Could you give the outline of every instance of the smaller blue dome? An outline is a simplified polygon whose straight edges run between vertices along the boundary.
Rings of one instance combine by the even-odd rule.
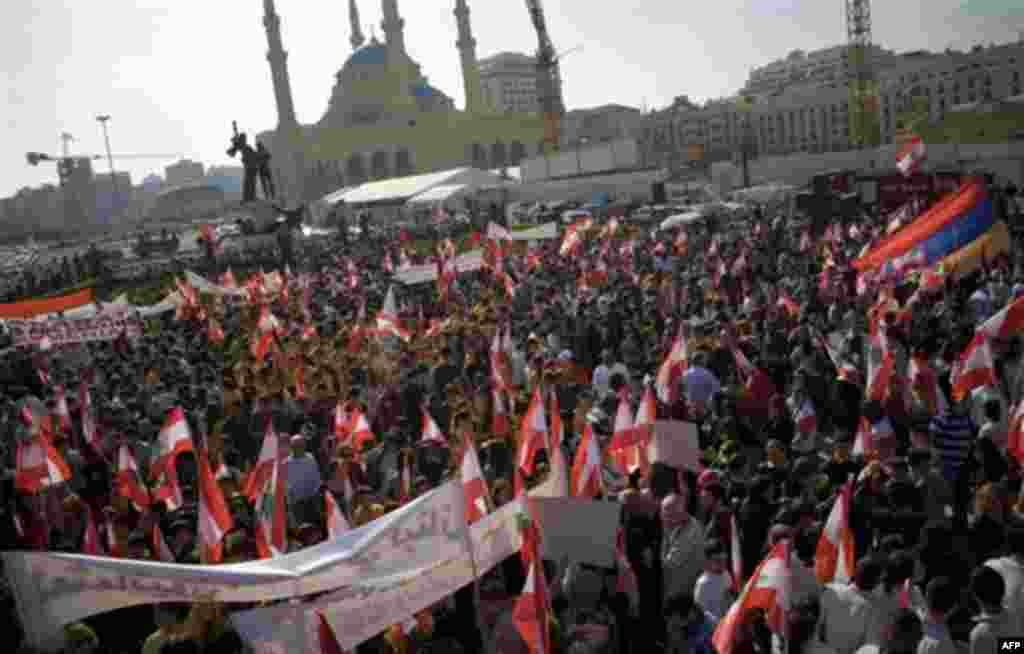
[[[349,59],[349,64],[366,65],[386,65],[387,61],[387,49],[385,45],[377,43],[372,44],[359,49],[353,53]]]
[[[426,98],[438,96],[439,92],[434,88],[426,84],[419,84],[414,89],[414,95],[417,97]]]

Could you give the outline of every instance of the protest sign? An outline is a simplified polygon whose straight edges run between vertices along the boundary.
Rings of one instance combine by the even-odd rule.
[[[412,285],[434,281],[438,278],[437,266],[433,263],[422,265],[410,266],[397,270],[394,279],[406,285]],[[477,271],[483,267],[483,255],[481,250],[475,250],[455,257],[454,265],[458,273]]]
[[[37,346],[46,338],[53,346],[71,343],[112,340],[123,334],[130,339],[142,336],[142,323],[138,318],[109,315],[100,315],[96,317],[72,320],[48,320],[44,321],[24,320],[11,320],[6,322],[15,346]]]
[[[350,584],[388,578],[418,570],[464,555],[466,538],[462,484],[454,480],[435,489],[398,510],[334,540],[273,559],[219,566],[188,565],[55,553],[3,552],[4,568],[14,594],[29,643],[48,650],[62,639],[62,626],[92,615],[139,604],[206,601],[231,602],[259,602],[333,591]]]
[[[621,507],[620,503],[567,497],[563,498],[539,497],[530,499],[543,533],[542,545],[544,557],[557,561],[567,557],[570,561],[608,567],[614,566],[616,541]]]
[[[700,471],[700,459],[701,455],[697,425],[691,422],[673,421],[656,421],[653,435],[648,450],[649,461],[660,462],[678,469],[686,469],[696,472]]]

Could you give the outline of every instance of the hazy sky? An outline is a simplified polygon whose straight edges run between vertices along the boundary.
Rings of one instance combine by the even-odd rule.
[[[6,103],[0,139],[0,196],[8,196],[23,186],[57,181],[53,166],[28,167],[23,154],[28,151],[59,153],[62,130],[76,136],[73,152],[101,154],[104,146],[96,114],[109,114],[114,154],[178,154],[216,164],[232,163],[225,155],[233,118],[250,133],[275,126],[276,118],[262,23],[263,0],[6,0],[0,28],[0,70],[6,81]],[[609,103],[660,106],[682,93],[698,99],[728,95],[741,87],[751,68],[781,57],[794,48],[809,50],[842,42],[845,38],[843,0],[721,0],[695,3],[663,0],[545,0],[549,30],[558,51],[583,46],[562,62],[565,97],[569,109]],[[977,42],[1001,42],[1016,39],[1024,24],[1021,0],[876,0],[873,8],[874,42],[895,50],[965,48]],[[335,74],[350,53],[348,0],[277,0],[298,116],[305,123],[317,121],[325,111]],[[463,104],[452,0],[398,0],[406,25],[406,46],[432,82]],[[533,52],[536,38],[523,0],[469,0],[480,57],[503,51]],[[135,183],[151,172],[161,173],[169,160],[138,160],[114,164],[131,172]],[[358,0],[366,36],[372,25],[380,37],[380,1]],[[95,164],[100,173],[109,170],[104,160]]]

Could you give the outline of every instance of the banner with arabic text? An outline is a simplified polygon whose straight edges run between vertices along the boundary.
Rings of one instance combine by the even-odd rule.
[[[388,578],[370,578],[358,580],[314,601],[300,604],[289,603],[237,613],[232,619],[237,629],[256,654],[300,653],[319,654],[318,628],[319,620],[317,613],[322,613],[330,624],[341,647],[349,651],[395,624],[400,624],[473,582],[474,566],[481,576],[520,549],[521,537],[518,521],[525,511],[520,499],[498,509],[469,528],[473,551],[453,556],[439,556],[427,566]]]
[[[428,568],[440,562],[465,556],[467,539],[464,498],[460,481],[451,481],[361,528],[351,530],[337,539],[276,558],[236,564],[211,566],[176,564],[57,553],[9,552],[0,553],[29,643],[47,651],[58,651],[62,645],[62,626],[89,616],[121,608],[145,604],[200,601],[256,603],[334,591],[356,583],[369,583]]]
[[[93,303],[95,299],[93,288],[88,288],[68,294],[50,298],[35,299],[6,304],[0,304],[0,319],[27,319],[43,314],[56,313],[77,307]]]
[[[143,326],[141,320],[135,317],[101,315],[96,317],[70,320],[48,320],[44,321],[12,320],[6,322],[15,346],[37,346],[47,338],[53,346],[73,343],[113,340],[123,334],[128,338],[136,338],[142,336]]]

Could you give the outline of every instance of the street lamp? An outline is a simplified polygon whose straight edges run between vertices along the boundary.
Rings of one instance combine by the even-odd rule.
[[[110,171],[111,181],[111,220],[113,217],[118,197],[118,192],[114,165],[110,143],[108,129],[108,123],[111,119],[111,115],[100,115],[95,118],[101,125],[104,137]]]

